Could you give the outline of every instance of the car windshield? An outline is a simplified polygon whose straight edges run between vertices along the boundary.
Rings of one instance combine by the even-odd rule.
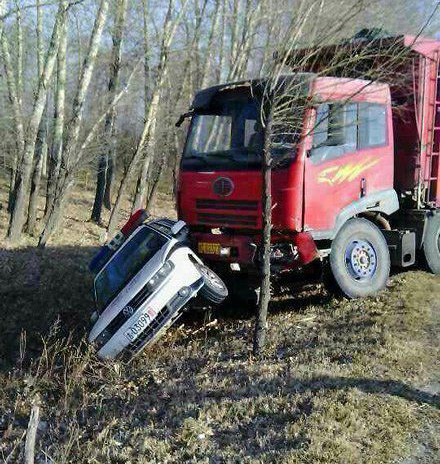
[[[114,298],[143,266],[167,242],[167,239],[150,228],[144,226],[120,249],[109,263],[103,269],[98,275],[95,280],[95,292],[97,308],[100,311]]]

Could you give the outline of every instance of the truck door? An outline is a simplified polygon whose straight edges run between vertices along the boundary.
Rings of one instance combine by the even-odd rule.
[[[312,146],[305,161],[304,214],[304,230],[322,232],[313,236],[324,236],[334,228],[337,216],[343,209],[363,196],[379,189],[384,185],[392,185],[392,173],[389,179],[392,168],[392,153],[383,149],[387,144],[386,106],[366,103],[348,103],[328,102],[317,106]],[[390,166],[379,166],[384,154],[389,154]]]

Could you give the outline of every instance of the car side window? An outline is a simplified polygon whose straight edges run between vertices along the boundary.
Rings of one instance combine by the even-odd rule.
[[[312,162],[318,163],[336,158],[350,152],[356,151],[357,147],[357,104],[351,103],[347,104],[335,103],[324,103],[319,106],[317,110],[317,117],[315,126],[311,158]]]
[[[385,105],[366,103],[359,103],[359,149],[382,146],[387,143],[386,109]]]

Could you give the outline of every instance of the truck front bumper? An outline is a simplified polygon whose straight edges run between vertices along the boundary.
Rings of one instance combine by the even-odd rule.
[[[261,246],[261,235],[220,234],[195,232],[191,234],[192,248],[207,261],[221,263],[237,263],[241,265],[252,265],[259,261]],[[309,233],[302,232],[291,235],[277,234],[272,237],[271,261],[272,265],[287,269],[294,268],[308,264],[318,257],[318,252],[315,242]]]

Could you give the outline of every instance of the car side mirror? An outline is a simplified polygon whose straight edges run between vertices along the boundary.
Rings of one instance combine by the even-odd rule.
[[[172,226],[171,230],[171,234],[174,236],[178,234],[186,225],[185,221],[179,220]]]
[[[193,111],[192,111],[185,113],[181,115],[180,116],[178,120],[175,124],[176,127],[180,127],[186,118],[191,117],[193,115]]]

